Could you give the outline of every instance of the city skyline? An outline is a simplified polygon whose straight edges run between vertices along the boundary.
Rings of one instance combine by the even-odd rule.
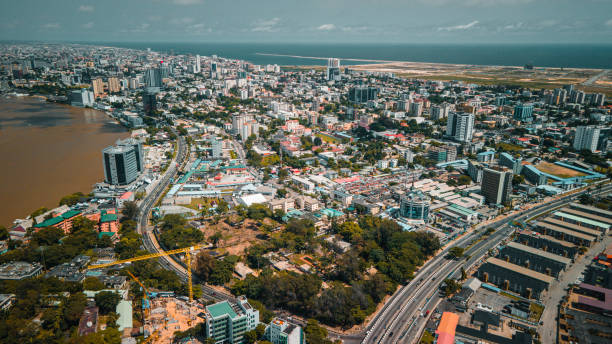
[[[374,3],[364,0],[353,1],[339,0],[325,2],[317,0],[306,3],[261,1],[257,3],[238,1],[215,3],[197,0],[117,1],[109,1],[103,4],[86,1],[49,2],[34,0],[30,1],[5,3],[0,18],[2,25],[0,40],[116,42],[225,42],[278,43],[285,42],[302,43],[321,42],[442,43],[588,43],[609,44],[612,31],[612,0],[589,0],[580,2],[545,0],[481,0],[459,1],[451,0],[379,1]]]

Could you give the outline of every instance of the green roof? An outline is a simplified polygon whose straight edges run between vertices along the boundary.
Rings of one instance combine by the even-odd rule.
[[[75,210],[69,210],[61,215],[62,218],[67,219],[71,218],[80,214],[80,212]]]
[[[58,216],[50,219],[48,219],[34,226],[36,228],[41,228],[53,226],[65,220],[64,219],[62,216]]]
[[[107,222],[116,221],[118,217],[117,216],[116,214],[103,214],[101,217],[100,221],[103,222]]]
[[[103,238],[101,237],[106,236],[112,237],[116,234],[113,232],[100,232],[98,236],[99,238]]]
[[[450,206],[449,204],[449,208],[452,208],[453,210],[463,214],[467,216],[470,215],[475,214],[475,212],[474,211],[469,209],[455,204],[451,204]]]
[[[213,318],[222,317],[220,316],[229,315],[232,319],[238,316],[234,310],[233,310],[228,301],[223,301],[221,302],[207,306],[206,308]]]
[[[605,229],[609,229],[607,228],[611,227],[607,224],[593,220],[582,217],[576,216],[559,211],[554,213],[554,215],[559,216],[580,222]]]

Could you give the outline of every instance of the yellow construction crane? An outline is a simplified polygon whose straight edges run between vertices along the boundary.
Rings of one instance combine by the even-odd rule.
[[[131,258],[129,259],[118,260],[113,262],[88,266],[87,269],[91,270],[94,269],[98,269],[121,264],[126,263],[145,260],[149,259],[156,258],[182,253],[186,253],[186,260],[188,280],[189,299],[191,303],[193,300],[192,276],[191,261],[191,256],[194,251],[201,249],[205,247],[205,245],[196,245],[194,246],[172,250],[149,254]]]
[[[144,316],[148,316],[150,307],[151,307],[151,301],[148,294],[148,290],[146,288],[137,277],[132,274],[129,270],[126,270],[126,271],[134,281],[135,281],[139,284],[143,291],[143,303],[142,307],[144,315],[143,318],[144,320]]]

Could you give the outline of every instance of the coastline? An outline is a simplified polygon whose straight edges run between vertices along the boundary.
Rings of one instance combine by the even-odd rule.
[[[68,104],[49,101],[48,97],[38,94],[3,94],[1,98],[12,99],[25,104],[16,104],[23,106],[36,106],[35,110],[25,109],[8,110],[9,114],[14,111],[37,116],[33,119],[23,119],[32,122],[25,125],[18,123],[2,128],[3,132],[4,146],[0,151],[5,155],[12,150],[18,150],[17,157],[10,159],[1,177],[8,183],[2,187],[8,194],[0,199],[0,203],[5,208],[0,224],[10,227],[16,219],[24,219],[39,207],[55,208],[62,196],[77,192],[90,193],[94,184],[101,181],[101,148],[130,133],[105,111],[89,108],[74,107]],[[11,141],[28,135],[28,145],[11,145]],[[60,124],[43,123],[37,126],[34,121],[46,121],[45,116],[52,120],[60,120]],[[28,185],[23,190],[17,185]],[[15,107],[15,103],[6,103]]]

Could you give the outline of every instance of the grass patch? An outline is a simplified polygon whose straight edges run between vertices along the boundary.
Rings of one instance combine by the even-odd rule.
[[[539,322],[541,316],[544,310],[544,306],[535,303],[531,303],[530,306],[530,319],[535,322]]]
[[[518,301],[522,300],[520,298],[516,296],[503,291],[499,293],[501,295],[514,300]]]
[[[508,152],[519,152],[523,150],[524,150],[524,148],[520,146],[508,143],[503,142],[499,142],[498,144],[497,142],[496,148],[498,151],[502,150]]]
[[[331,143],[336,144],[341,142],[340,140],[331,136],[324,134],[318,133],[314,135],[318,137],[323,141],[327,143]]]
[[[551,163],[547,162],[542,162],[535,166],[539,170],[545,173],[551,174],[556,176],[560,178],[569,178],[573,177],[584,176],[585,174],[580,172]]]
[[[425,330],[419,342],[421,344],[432,344],[434,340],[434,338],[432,334],[429,331]]]

